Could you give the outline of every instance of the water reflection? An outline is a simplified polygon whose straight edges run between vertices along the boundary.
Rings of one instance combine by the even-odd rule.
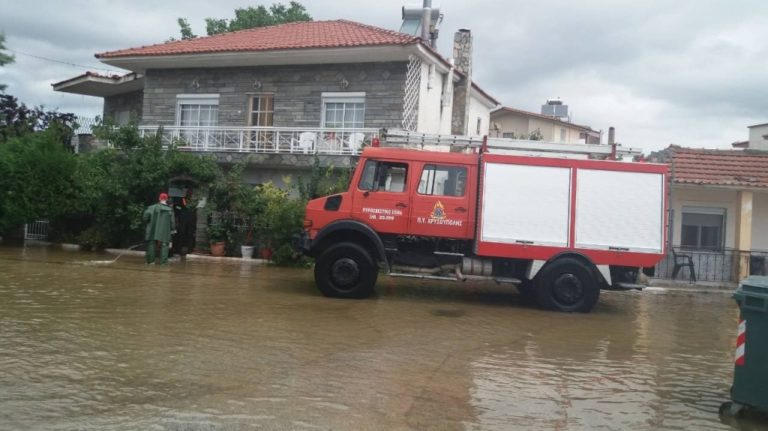
[[[729,388],[737,308],[726,294],[613,293],[605,295],[592,315],[570,315],[544,312],[522,306],[517,295],[499,287],[480,284],[446,284],[381,278],[377,297],[363,302],[320,298],[312,284],[310,271],[188,261],[164,267],[144,266],[140,258],[124,257],[112,265],[85,266],[81,262],[109,259],[105,255],[0,247],[0,429],[316,429],[715,429],[731,428],[718,420],[717,411]]]

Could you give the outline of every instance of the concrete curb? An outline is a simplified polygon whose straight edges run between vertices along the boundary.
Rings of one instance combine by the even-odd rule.
[[[642,290],[645,292],[651,292],[674,293],[691,293],[714,294],[731,294],[735,289],[718,288],[696,287],[693,285],[688,285],[692,287],[675,287],[653,286],[649,286]]]
[[[206,261],[223,263],[240,264],[261,265],[265,265],[269,263],[269,261],[264,259],[252,259],[233,257],[219,257],[192,253],[186,255],[186,259],[197,261]],[[103,250],[110,254],[142,257],[145,255],[144,251],[121,249],[115,249],[110,248]]]
[[[695,283],[691,283],[688,281],[678,281],[663,279],[651,278],[649,281],[650,285],[657,287],[661,287],[673,290],[702,290],[707,291],[734,290],[738,287],[738,283],[720,282],[703,282],[699,281]]]

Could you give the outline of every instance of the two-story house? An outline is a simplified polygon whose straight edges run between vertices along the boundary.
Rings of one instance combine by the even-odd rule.
[[[319,154],[323,163],[341,167],[350,165],[362,146],[370,144],[381,128],[398,128],[428,133],[487,134],[491,110],[499,103],[473,83],[461,65],[471,64],[471,37],[467,30],[457,33],[454,53],[455,63],[444,58],[419,37],[345,20],[291,23],[101,53],[95,56],[103,63],[131,71],[123,76],[105,76],[88,73],[54,84],[54,90],[104,98],[104,115],[120,122],[137,121],[143,134],[160,132],[165,140],[176,142],[184,150],[212,152],[224,163],[235,161],[245,154],[254,154],[253,161],[246,173],[248,182],[259,183],[271,180],[280,185],[282,176],[310,165],[313,154]]]

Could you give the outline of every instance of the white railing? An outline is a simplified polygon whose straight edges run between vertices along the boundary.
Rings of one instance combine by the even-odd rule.
[[[347,155],[358,154],[364,146],[370,146],[374,137],[378,137],[380,130],[371,128],[345,129],[278,127],[200,127],[160,126],[139,126],[140,136],[150,136],[159,132],[163,143],[167,145],[173,144],[183,150],[207,152],[277,153],[290,154],[324,154]]]

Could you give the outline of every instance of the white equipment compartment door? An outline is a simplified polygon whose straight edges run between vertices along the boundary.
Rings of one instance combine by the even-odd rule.
[[[486,163],[484,170],[482,206],[482,219],[481,240],[487,242],[557,246],[567,246],[569,237],[571,174],[571,168],[494,163]]]
[[[661,253],[663,249],[664,187],[662,174],[578,169],[577,174],[576,223],[576,247],[595,249],[619,249],[636,252]]]

